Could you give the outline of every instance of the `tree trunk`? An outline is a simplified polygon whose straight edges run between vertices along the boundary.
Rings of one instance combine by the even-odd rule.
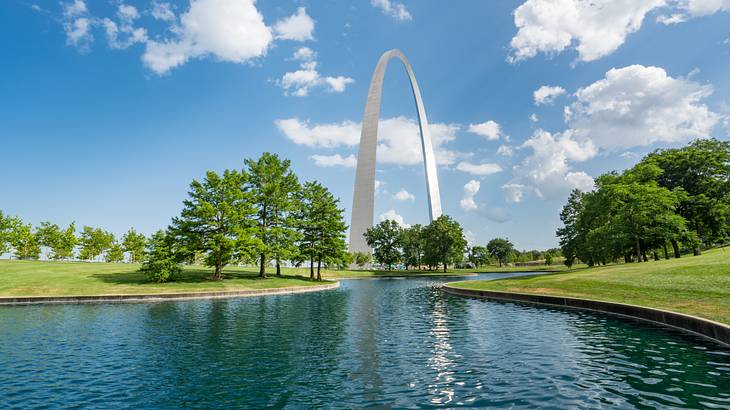
[[[631,258],[629,254],[625,254],[624,257],[624,261],[625,263],[629,263],[631,262]]]
[[[265,253],[261,253],[260,256],[260,266],[259,277],[264,278],[266,278],[265,261]]]
[[[281,276],[281,272],[280,261],[277,257],[276,264],[276,276]]]
[[[642,255],[641,250],[640,241],[638,237],[636,238],[635,239],[635,247],[637,259],[637,262],[641,262]]]
[[[673,249],[675,259],[676,258],[680,258],[681,256],[679,249],[678,244],[676,240],[672,239],[671,242]]]
[[[645,249],[643,252],[642,250],[642,254],[643,260],[644,262],[648,262],[648,258]]]
[[[653,251],[653,258],[655,261],[659,261],[659,257],[657,251]]]
[[[317,263],[317,281],[321,281],[322,280],[321,275],[321,255],[319,255]]]
[[[313,256],[310,256],[310,279],[314,280],[314,260]]]
[[[668,260],[669,258],[668,248],[666,242],[664,242],[663,246],[664,258]]]
[[[447,263],[445,262],[443,263],[444,269],[444,273],[448,272],[447,271]]]
[[[701,255],[701,249],[700,245],[696,245],[693,249],[693,252],[694,256],[698,256]]]

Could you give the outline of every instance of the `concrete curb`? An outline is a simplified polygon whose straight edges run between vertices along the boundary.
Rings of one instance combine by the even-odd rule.
[[[108,295],[78,296],[41,296],[19,297],[0,297],[0,305],[70,304],[95,303],[126,303],[155,302],[184,300],[207,299],[237,298],[244,297],[301,293],[329,290],[339,288],[339,281],[331,284],[295,287],[247,290],[171,293],[164,294]]]
[[[448,293],[462,296],[509,301],[525,302],[529,303],[551,305],[601,312],[653,322],[668,326],[712,339],[726,346],[730,346],[730,326],[714,321],[680,313],[634,305],[611,302],[546,295],[466,289],[445,285],[441,288]]]

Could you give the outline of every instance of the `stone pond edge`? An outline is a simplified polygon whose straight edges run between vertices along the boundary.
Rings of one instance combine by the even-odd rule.
[[[451,286],[446,284],[441,287],[445,292],[456,295],[463,296],[506,301],[513,301],[566,307],[594,311],[643,320],[675,328],[711,339],[726,346],[730,346],[730,326],[710,320],[677,312],[621,303],[556,296],[483,290],[468,289]]]
[[[341,283],[337,282],[330,284],[262,289],[196,292],[188,292],[153,294],[122,294],[100,295],[60,296],[34,296],[0,297],[0,306],[15,305],[62,304],[97,303],[123,303],[156,302],[186,300],[235,298],[259,296],[303,293],[337,289]]]

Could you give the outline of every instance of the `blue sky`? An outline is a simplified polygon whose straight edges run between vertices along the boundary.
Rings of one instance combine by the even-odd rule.
[[[483,243],[496,236],[507,236],[521,249],[554,247],[559,210],[571,188],[590,189],[593,179],[605,171],[624,169],[655,148],[679,146],[694,138],[727,138],[730,102],[730,2],[701,0],[592,1],[565,0],[475,1],[272,1],[228,0],[156,1],[82,0],[56,1],[9,0],[0,2],[0,53],[0,136],[1,210],[34,223],[49,219],[55,223],[99,226],[121,235],[131,226],[147,234],[165,226],[179,211],[189,182],[209,169],[241,168],[243,160],[269,150],[289,159],[302,179],[318,179],[340,197],[349,217],[360,123],[371,73],[381,53],[399,47],[411,61],[420,86],[435,139],[444,211],[463,223],[472,242]],[[426,195],[415,124],[415,109],[403,69],[394,61],[387,72],[384,89],[375,219],[394,216],[408,224],[428,222]]]

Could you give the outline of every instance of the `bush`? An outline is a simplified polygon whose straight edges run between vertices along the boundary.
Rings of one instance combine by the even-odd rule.
[[[174,238],[168,233],[160,230],[154,234],[150,239],[146,256],[145,261],[140,269],[141,272],[147,275],[149,279],[159,283],[177,280],[182,272],[182,269],[177,260],[174,250]]]

